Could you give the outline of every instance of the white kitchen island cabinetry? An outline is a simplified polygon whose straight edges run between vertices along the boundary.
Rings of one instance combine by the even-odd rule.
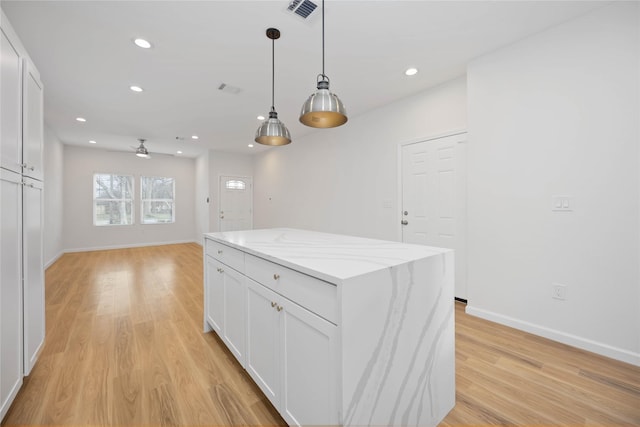
[[[291,425],[437,425],[453,407],[455,402],[454,339],[453,252],[445,249],[291,229],[267,229],[205,234],[205,331],[215,330],[287,422]],[[217,270],[232,271],[244,284],[231,300],[212,275],[225,275]],[[230,322],[234,323],[234,340],[225,339],[225,330]],[[244,318],[224,316],[229,310],[242,314]],[[242,346],[246,351],[238,353],[231,346]]]
[[[210,304],[206,305],[206,318],[211,326],[216,332],[236,358],[244,367],[245,359],[245,334],[246,286],[243,274],[229,265],[223,263],[209,255],[206,259],[206,269],[205,274],[208,291],[205,295]],[[218,246],[215,250],[220,250]],[[239,266],[234,264],[235,268]]]

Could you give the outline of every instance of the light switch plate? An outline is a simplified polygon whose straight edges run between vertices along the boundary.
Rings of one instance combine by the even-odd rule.
[[[559,212],[570,212],[574,210],[574,200],[573,196],[553,195],[551,202],[551,207],[552,211]]]

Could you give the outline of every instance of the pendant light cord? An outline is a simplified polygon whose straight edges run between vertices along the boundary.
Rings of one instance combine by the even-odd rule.
[[[272,102],[271,111],[275,111],[274,92],[275,92],[274,88],[275,82],[275,52],[274,54],[275,46],[275,41],[276,40],[272,39]]]
[[[326,78],[325,69],[325,9],[324,0],[322,0],[322,74],[323,78]]]

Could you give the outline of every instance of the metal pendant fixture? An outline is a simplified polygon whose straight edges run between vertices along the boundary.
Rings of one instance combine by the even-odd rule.
[[[278,119],[278,115],[274,107],[275,65],[274,43],[276,39],[280,38],[280,31],[275,28],[268,28],[266,32],[267,37],[272,40],[272,103],[268,118],[260,125],[256,132],[255,141],[263,145],[278,146],[286,145],[292,142],[289,131],[285,125]]]
[[[145,139],[137,139],[140,143],[139,147],[136,150],[136,156],[143,158],[145,158],[149,157],[149,153],[145,146],[144,145]]]
[[[329,128],[341,126],[348,121],[346,110],[339,97],[329,91],[329,79],[325,72],[325,41],[324,0],[322,2],[322,73],[317,76],[317,91],[309,97],[302,107],[299,120],[303,124],[311,127],[320,128]]]

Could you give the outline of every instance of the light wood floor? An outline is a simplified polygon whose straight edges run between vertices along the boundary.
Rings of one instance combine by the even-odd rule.
[[[196,243],[131,249],[66,254],[46,271],[47,340],[43,352],[2,425],[151,426],[286,425],[259,390],[213,333],[202,334],[202,249]],[[457,404],[442,425],[640,425],[640,368],[621,363],[466,315],[462,304],[456,303],[456,338]]]

